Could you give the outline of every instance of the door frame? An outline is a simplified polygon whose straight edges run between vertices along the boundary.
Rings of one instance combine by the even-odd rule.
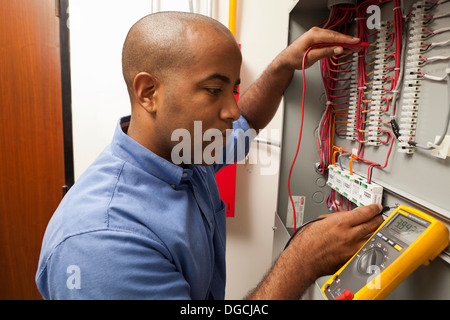
[[[58,3],[57,9],[59,16],[60,42],[61,69],[62,103],[63,126],[64,146],[65,185],[62,187],[64,196],[74,183],[74,164],[73,141],[72,110],[71,74],[70,59],[70,39],[69,16],[69,0],[56,0]]]

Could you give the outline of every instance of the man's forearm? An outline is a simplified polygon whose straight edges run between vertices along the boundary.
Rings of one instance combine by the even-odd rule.
[[[309,286],[314,283],[316,277],[314,273],[312,265],[305,260],[309,256],[300,254],[292,247],[288,247],[282,254],[268,274],[258,286],[247,298],[253,300],[295,300],[299,299]]]
[[[264,72],[250,87],[240,98],[238,104],[241,113],[255,130],[263,129],[273,118],[280,104],[282,97],[292,78],[295,70],[283,62],[282,55],[281,53],[268,67]]]
[[[366,242],[368,238],[379,226],[384,221],[381,216],[382,206],[377,204],[363,206],[348,212],[338,212],[330,214],[315,222],[301,229],[282,253],[272,269],[255,290],[246,299],[298,299],[318,277],[333,274]]]

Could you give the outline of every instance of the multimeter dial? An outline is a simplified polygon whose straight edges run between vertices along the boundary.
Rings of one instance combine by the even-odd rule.
[[[371,237],[371,238],[349,262],[346,268],[339,275],[335,277],[333,283],[328,285],[324,293],[328,296],[329,299],[333,299],[344,293],[345,289],[349,289],[352,292],[356,292],[369,283],[373,277],[383,272],[398,255],[399,251],[393,247],[396,244],[383,234],[379,232]]]
[[[376,267],[381,268],[384,264],[386,260],[386,252],[387,252],[386,248],[372,247],[372,248],[366,249],[364,253],[360,257],[357,262],[357,268],[359,272],[365,275],[371,275],[376,271]]]

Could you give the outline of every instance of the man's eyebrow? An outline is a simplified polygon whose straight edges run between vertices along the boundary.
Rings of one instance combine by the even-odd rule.
[[[217,73],[215,73],[202,80],[201,82],[205,82],[217,79],[222,81],[226,83],[230,83],[232,81],[227,76]],[[239,85],[240,83],[240,79],[238,79],[235,84],[235,85]]]

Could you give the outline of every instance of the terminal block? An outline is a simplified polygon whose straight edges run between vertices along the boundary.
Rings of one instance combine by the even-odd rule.
[[[402,104],[399,124],[400,128],[399,132],[401,135],[398,140],[398,152],[409,154],[413,153],[415,149],[407,142],[411,141],[415,141],[417,121],[417,112],[419,104],[421,80],[422,78],[419,71],[419,64],[424,48],[422,39],[427,35],[424,27],[425,23],[428,19],[426,9],[426,0],[420,0],[413,4],[412,22],[410,25],[410,35],[408,49],[408,53],[406,65]]]
[[[352,174],[347,170],[340,167],[341,166],[330,165],[328,168],[328,178],[327,185],[352,202],[359,206],[369,205],[375,203],[381,204],[383,192],[383,187],[373,182],[368,183],[366,179],[361,176],[354,173]]]

